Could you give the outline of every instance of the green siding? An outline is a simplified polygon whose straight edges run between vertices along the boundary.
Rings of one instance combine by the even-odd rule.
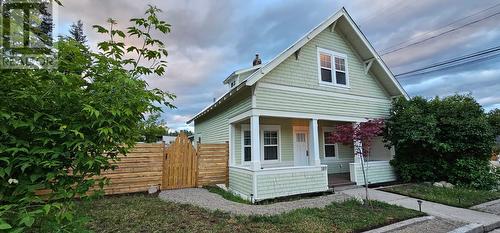
[[[224,143],[229,140],[229,118],[233,117],[243,112],[247,111],[251,109],[251,96],[249,90],[243,90],[238,95],[231,97],[232,98],[222,105],[218,106],[207,115],[195,120],[194,125],[196,135],[199,136],[201,135],[202,143]]]
[[[322,96],[315,94],[301,93],[262,87],[256,89],[256,106],[258,109],[305,113],[331,115],[338,116],[364,118],[378,118],[388,116],[391,105],[390,99],[383,101],[370,101],[347,98],[342,98],[327,96]]]
[[[371,184],[379,183],[396,181],[397,179],[396,175],[393,168],[388,161],[377,161],[375,162],[368,162],[365,168],[368,183]],[[363,185],[364,183],[362,168],[361,164],[357,163],[350,164],[351,176],[351,180],[353,177],[357,185]]]
[[[292,55],[262,78],[259,82],[317,90],[352,95],[354,98],[344,98],[334,97],[326,95],[322,96],[315,93],[292,92],[264,87],[258,87],[256,91],[256,108],[261,109],[276,110],[340,116],[363,117],[380,117],[389,115],[390,103],[390,99],[387,93],[373,75],[364,73],[364,65],[360,58],[350,45],[344,39],[338,32],[332,32],[325,30],[309,42],[301,49],[298,61]],[[337,88],[318,84],[318,76],[317,47],[327,49],[347,55],[348,68],[350,84],[350,89]],[[373,100],[362,100],[355,98],[360,96],[367,97]]]
[[[291,169],[278,172],[273,171],[268,173],[264,172],[257,172],[257,192],[256,199],[260,200],[306,193],[322,192],[328,190],[327,173],[325,167],[313,167],[315,168],[297,169]]]
[[[251,171],[247,171],[242,169],[234,168],[230,168],[229,171],[229,189],[234,192],[249,200],[251,195],[252,193],[253,195],[253,172]]]

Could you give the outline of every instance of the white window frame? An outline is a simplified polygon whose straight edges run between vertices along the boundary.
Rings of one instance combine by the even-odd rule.
[[[251,164],[252,160],[252,155],[250,161],[245,161],[244,156],[244,150],[246,146],[245,147],[244,140],[244,132],[246,131],[250,131],[251,134],[250,125],[246,124],[243,125],[241,125],[241,160],[241,164],[243,165],[247,165]],[[253,143],[251,138],[251,142],[250,147],[251,148],[252,143]]]
[[[330,50],[318,47],[317,50],[317,55],[318,77],[319,85],[326,86],[344,88],[350,88],[349,74],[348,70],[348,62],[347,55]],[[331,56],[331,68],[332,82],[327,82],[322,80],[321,75],[321,61],[320,56],[321,54],[325,54]],[[338,58],[344,59],[345,63],[345,71],[346,83],[345,85],[341,84],[337,84],[336,74],[337,70],[335,64],[335,60],[336,56]]]
[[[261,152],[260,154],[261,164],[267,164],[272,163],[281,162],[281,126],[279,125],[261,125],[260,130],[260,148]],[[273,160],[265,160],[264,157],[264,131],[277,131],[278,140],[277,141],[277,152],[278,154],[277,159]]]
[[[335,151],[334,149],[335,156],[333,157],[328,157],[326,156],[326,152],[325,145],[326,147],[325,138],[325,133],[330,132],[334,132],[336,128],[332,127],[322,127],[321,133],[323,142],[322,151],[323,149],[323,159],[326,160],[339,160],[339,144],[337,143],[333,144],[335,146]],[[332,144],[328,144],[328,145],[332,145]]]

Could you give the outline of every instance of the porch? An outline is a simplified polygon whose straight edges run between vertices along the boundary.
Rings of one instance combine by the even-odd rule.
[[[283,196],[326,191],[333,186],[354,184],[363,185],[361,165],[354,153],[356,146],[362,146],[354,143],[347,145],[335,144],[329,140],[329,134],[333,132],[338,124],[345,123],[357,123],[353,121],[327,120],[266,116],[250,116],[237,120],[230,121],[230,128],[229,189],[235,193],[247,199],[255,201]],[[390,150],[385,149],[380,139],[373,148],[372,160],[379,160],[368,163],[367,169],[373,173],[372,178],[368,179],[368,183],[384,182],[396,179],[388,162],[392,157]]]

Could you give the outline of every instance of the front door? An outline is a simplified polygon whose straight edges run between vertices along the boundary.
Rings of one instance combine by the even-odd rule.
[[[294,130],[294,162],[295,166],[305,166],[309,165],[308,141],[308,132],[307,130],[303,130],[297,129],[298,130]]]

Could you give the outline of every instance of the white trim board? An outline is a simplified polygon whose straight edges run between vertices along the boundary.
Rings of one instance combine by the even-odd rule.
[[[253,110],[252,111],[252,115],[267,116],[271,117],[294,118],[308,119],[327,120],[333,121],[352,122],[364,122],[368,120],[365,118],[340,116],[330,115],[315,114],[296,112],[291,112],[271,110],[259,109],[255,109]]]
[[[259,116],[276,117],[287,118],[308,119],[312,119],[333,121],[348,122],[364,122],[368,120],[366,118],[331,115],[315,114],[298,112],[278,111],[274,110],[258,109],[252,109],[238,115],[229,119],[229,123],[236,123],[240,121],[244,120],[252,116]]]

